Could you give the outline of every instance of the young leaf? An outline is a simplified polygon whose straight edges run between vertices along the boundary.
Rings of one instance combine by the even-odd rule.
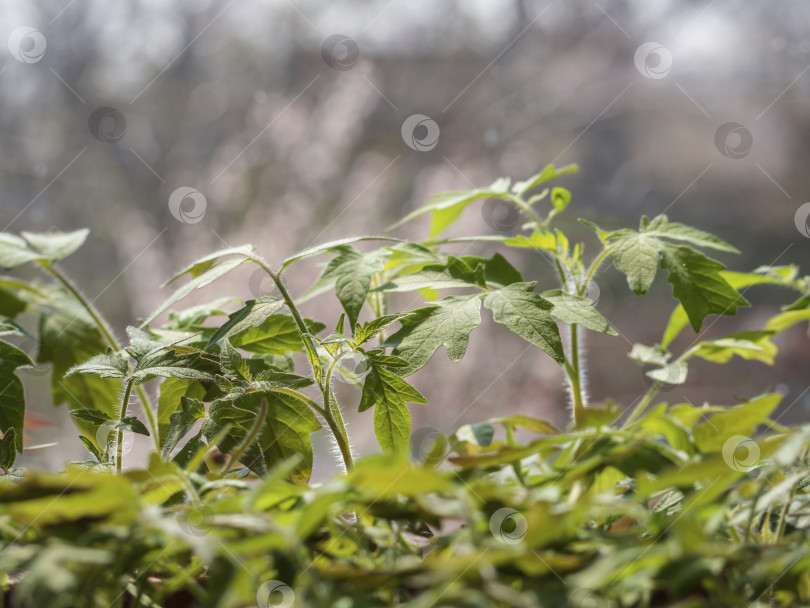
[[[249,328],[231,337],[230,341],[233,346],[253,353],[268,355],[283,355],[287,353],[301,351],[304,345],[295,322],[292,316],[284,314],[274,314],[267,318],[259,327]],[[311,334],[316,334],[325,328],[324,324],[305,318],[305,322]]]
[[[164,285],[168,285],[188,273],[193,280],[208,271],[217,263],[220,258],[229,256],[236,255],[243,259],[253,254],[255,250],[253,245],[246,244],[241,246],[223,249],[207,255],[197,260],[170,278]]]
[[[464,356],[469,340],[469,335],[480,323],[480,301],[478,296],[451,296],[439,301],[434,305],[415,310],[410,316],[402,319],[402,328],[387,339],[385,345],[394,347],[393,354],[408,361],[409,366],[396,371],[401,376],[407,376],[422,368],[432,357],[440,346],[444,346],[451,361],[458,362]]]
[[[183,299],[195,290],[206,286],[229,272],[243,263],[247,261],[247,257],[239,257],[224,261],[205,270],[197,274],[192,273],[192,280],[181,287],[171,296],[140,325],[142,327],[150,323],[158,316],[172,306]],[[191,270],[188,269],[174,278],[176,278]]]
[[[23,446],[23,437],[25,413],[25,399],[22,382],[15,374],[17,368],[34,365],[24,352],[8,343],[0,341],[0,388],[0,428],[4,432],[13,429],[12,437],[18,451],[22,454]]]
[[[411,315],[410,311],[379,317],[362,325],[356,323],[355,330],[355,338],[358,346],[363,344],[391,325]]]
[[[551,303],[533,292],[536,282],[516,283],[488,294],[484,300],[484,306],[493,312],[493,317],[495,321],[504,325],[513,332],[548,354],[558,363],[563,364],[565,360],[558,328],[550,313],[553,307]]]
[[[101,411],[90,409],[74,409],[69,413],[76,419],[88,422],[94,426],[98,426],[105,423],[114,420],[111,416]]]
[[[751,305],[726,281],[719,272],[725,267],[720,263],[688,247],[667,245],[662,250],[661,266],[669,272],[668,280],[673,286],[673,294],[683,305],[693,329],[697,332],[701,328],[703,319],[710,314],[734,316],[738,307]]]
[[[519,196],[523,196],[536,187],[545,182],[552,179],[564,175],[578,172],[578,166],[574,164],[564,166],[557,169],[553,164],[549,164],[538,173],[524,181],[516,182],[512,188],[512,192]]]
[[[371,283],[374,274],[383,270],[383,256],[388,254],[383,250],[368,252],[361,252],[347,244],[333,248],[339,254],[329,262],[322,274],[323,278],[334,278],[336,294],[346,312],[350,326],[355,326],[362,307],[366,299]]]
[[[36,233],[22,232],[21,234],[34,250],[38,251],[43,257],[53,261],[64,259],[73,253],[81,247],[89,234],[89,229],[81,229],[67,233],[60,232],[40,233]]]
[[[282,263],[280,271],[284,270],[291,264],[301,259],[315,255],[324,253],[337,247],[357,242],[368,241],[402,242],[402,240],[397,238],[377,236],[366,236],[362,237],[351,237],[330,242],[307,249],[293,256],[288,258]]]
[[[422,207],[412,212],[397,222],[388,227],[386,231],[392,230],[424,214],[432,213],[430,233],[430,238],[434,238],[458,219],[465,208],[476,200],[487,198],[499,198],[508,196],[509,181],[502,178],[497,180],[487,189],[477,189],[466,191],[452,191],[437,195]]]
[[[359,409],[362,412],[374,406],[374,427],[378,442],[383,451],[403,451],[407,449],[410,439],[411,421],[410,414],[405,402],[426,404],[426,398],[401,377],[386,370],[373,356],[368,358],[372,369],[365,378]]]
[[[251,327],[258,327],[270,316],[279,310],[284,304],[283,300],[270,296],[246,301],[243,308],[229,315],[228,321],[219,328],[209,341],[208,346],[215,344],[222,340],[234,335]]]

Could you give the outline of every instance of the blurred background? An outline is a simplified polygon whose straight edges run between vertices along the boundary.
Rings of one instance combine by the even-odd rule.
[[[573,200],[558,226],[596,247],[592,235],[575,221],[585,216],[605,228],[636,227],[640,216],[660,214],[714,232],[744,252],[719,258],[733,269],[749,271],[762,264],[800,264],[810,272],[810,240],[797,230],[793,214],[807,200],[810,118],[810,5],[800,0],[766,3],[720,0],[637,0],[317,1],[313,0],[141,2],[10,0],[0,6],[0,31],[9,44],[0,54],[0,184],[0,231],[93,230],[86,247],[62,264],[123,336],[125,327],[154,309],[170,292],[159,287],[170,274],[203,253],[251,241],[272,263],[317,242],[366,233],[377,233],[440,191],[485,186],[504,174],[522,180],[547,164],[579,163],[582,172],[559,182],[573,191]],[[414,428],[449,432],[462,424],[514,412],[528,412],[564,426],[567,404],[559,367],[492,322],[486,313],[462,363],[452,364],[441,349],[429,367],[411,378],[431,404],[412,407]],[[623,276],[606,264],[597,277],[598,309],[614,324],[621,337],[588,334],[590,400],[632,406],[648,388],[640,366],[625,356],[633,343],[656,344],[675,303],[662,273],[643,302],[629,292]],[[810,418],[806,328],[797,326],[779,338],[777,368],[739,361],[725,367],[695,361],[686,384],[662,394],[662,401],[728,404],[771,387],[786,394],[779,415],[784,424]],[[702,338],[758,327],[793,295],[753,289],[744,295],[763,309],[705,322]],[[451,234],[495,234],[517,230],[520,222],[499,216],[491,205],[472,205]],[[245,266],[191,299],[189,305],[230,293],[248,299],[266,292],[260,276]],[[53,410],[42,372],[22,372],[33,411],[67,425],[65,409]],[[375,450],[370,416],[352,412],[358,395],[347,388],[343,398],[359,453]],[[512,259],[542,290],[554,287],[554,274],[538,253],[511,251]],[[26,456],[24,465],[86,457],[79,443],[60,437],[60,447]],[[325,260],[314,257],[286,278],[294,295],[305,292]],[[306,314],[334,323],[340,310],[334,296],[324,295],[305,303]],[[424,218],[395,231],[396,236],[422,238],[429,222]],[[424,115],[416,129],[403,134],[403,123],[414,114]],[[688,329],[674,346],[677,353],[696,339]],[[55,429],[32,430],[38,441],[48,441]],[[418,297],[400,298],[402,308],[420,306]],[[497,248],[477,247],[467,251],[489,254]]]

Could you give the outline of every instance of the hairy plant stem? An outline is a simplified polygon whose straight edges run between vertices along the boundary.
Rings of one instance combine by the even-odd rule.
[[[353,460],[348,436],[339,406],[331,390],[331,374],[337,359],[330,366],[325,376],[321,378],[321,370],[316,370],[314,364],[310,362],[319,385],[324,405],[315,410],[325,419],[338,445],[347,471],[353,469]],[[292,298],[281,280],[281,271],[275,272],[260,256],[250,255],[249,259],[259,265],[273,281],[294,319],[302,339],[306,342],[312,352],[317,353],[316,346],[309,335],[309,331]]]
[[[109,347],[116,351],[121,351],[121,346],[105,319],[90,301],[86,299],[68,277],[48,261],[39,261],[40,266],[55,278],[78,302],[91,318],[102,337]],[[161,446],[157,419],[150,400],[143,386],[139,385],[135,388],[144,409],[148,420],[151,435],[157,451],[160,452]]]
[[[135,378],[131,378],[126,384],[126,385],[119,415],[119,422],[122,422],[126,416],[129,402],[135,381]],[[119,429],[117,435],[116,471],[120,474],[122,470],[123,450],[123,429]]]

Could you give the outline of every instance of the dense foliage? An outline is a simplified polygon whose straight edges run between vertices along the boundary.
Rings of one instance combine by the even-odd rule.
[[[576,170],[549,166],[523,182],[500,179],[486,189],[442,194],[402,221],[430,213],[430,238],[420,243],[380,237],[352,238],[315,247],[271,267],[250,245],[222,250],[193,262],[169,281],[186,281],[121,344],[101,315],[61,271],[57,264],[83,244],[88,232],[0,235],[0,267],[39,266],[53,280],[44,282],[0,276],[0,469],[0,585],[10,606],[317,606],[342,608],[380,606],[794,606],[810,604],[810,556],[807,539],[807,451],[810,429],[787,429],[771,418],[782,394],[767,391],[735,405],[657,403],[660,390],[685,381],[694,357],[721,364],[736,356],[772,364],[777,351],[773,335],[810,319],[810,280],[793,267],[763,267],[749,273],[729,271],[701,250],[734,253],[734,247],[710,234],[661,217],[642,219],[638,229],[607,230],[585,220],[601,247],[591,261],[551,223],[570,204],[570,191],[545,183]],[[495,320],[559,363],[570,391],[571,421],[567,429],[514,412],[456,430],[452,435],[412,433],[408,405],[428,402],[406,379],[427,364],[442,345],[453,362],[464,357],[470,335],[481,322],[482,304]],[[588,296],[595,275],[610,260],[638,296],[647,292],[660,270],[665,272],[678,303],[658,345],[634,345],[629,356],[648,368],[649,391],[623,415],[616,403],[590,404],[584,385],[582,331],[617,334]],[[16,370],[36,364],[16,345],[25,339],[39,342],[37,364],[51,363],[53,401],[69,407],[89,456],[56,474],[13,468],[26,425],[24,391]],[[739,291],[757,285],[797,293],[765,326],[714,339],[696,340],[683,353],[670,352],[674,339],[690,327],[697,333],[709,315],[732,315],[748,302]],[[276,291],[226,313],[232,297],[178,310],[181,300],[243,264],[257,264],[272,279]],[[335,324],[303,318],[282,279],[293,263],[312,256],[331,256],[308,297],[332,292],[345,310]],[[522,234],[442,239],[440,235],[476,200],[498,200],[526,215]],[[358,410],[371,410],[381,454],[357,458],[333,387],[337,378],[358,384]],[[483,241],[537,251],[551,262],[552,275],[530,282],[499,252],[490,257],[444,254],[447,244]],[[309,484],[313,459],[310,435],[327,425],[346,473],[325,484]],[[134,433],[150,437],[155,447],[146,462],[124,464]],[[389,311],[390,293],[419,291],[426,305],[411,311]],[[33,314],[39,319],[36,330],[24,327]]]

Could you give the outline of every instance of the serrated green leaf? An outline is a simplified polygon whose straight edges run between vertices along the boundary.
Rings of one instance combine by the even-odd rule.
[[[246,361],[231,345],[226,338],[222,343],[220,353],[220,363],[227,376],[235,380],[250,381],[250,370]]]
[[[21,234],[34,250],[38,252],[45,257],[52,261],[60,260],[66,258],[80,248],[84,243],[89,233],[89,229],[82,229],[75,231],[66,233],[60,232],[38,233],[22,232]]]
[[[393,354],[408,361],[409,366],[398,371],[399,376],[407,376],[422,368],[432,357],[440,346],[445,346],[449,358],[455,362],[460,361],[466,351],[470,334],[480,323],[480,302],[478,296],[451,296],[437,302],[433,305],[415,310],[411,316],[402,319],[402,328],[386,340],[385,346],[394,346]]]
[[[204,271],[197,274],[192,273],[193,279],[178,289],[142,323],[142,327],[150,323],[157,317],[172,306],[186,297],[195,290],[206,286],[223,276],[235,268],[247,261],[247,257],[240,257],[227,260],[211,267]],[[174,277],[176,278],[188,272],[188,270]]]
[[[260,432],[256,448],[252,453],[261,458],[265,468],[269,470],[296,455],[302,456],[300,462],[290,473],[290,480],[298,484],[305,484],[310,478],[313,461],[313,455],[310,435],[322,427],[310,409],[292,396],[271,392],[258,392],[248,394],[234,401],[235,406],[258,414],[263,399],[267,399],[268,405],[267,419]],[[248,451],[242,461],[246,466],[253,468],[250,457],[252,451]]]
[[[536,282],[516,283],[488,294],[484,299],[484,306],[492,311],[494,320],[503,325],[519,336],[548,354],[558,363],[563,364],[565,360],[558,328],[551,315],[552,304],[535,293],[534,289]]]
[[[102,355],[98,355],[84,362],[69,369],[65,376],[69,377],[75,374],[95,374],[103,378],[125,378],[129,372],[129,364],[126,359],[118,353],[113,353],[111,350]]]
[[[214,381],[219,368],[215,362],[202,356],[198,351],[185,351],[176,346],[168,345],[162,345],[158,348],[154,348],[143,354],[138,360],[130,375],[139,382],[143,382],[155,377],[173,377],[193,380]]]
[[[659,259],[663,246],[655,237],[627,229],[608,233],[607,240],[611,247],[610,254],[616,268],[627,276],[628,284],[633,292],[638,295],[646,294],[654,280],[658,269]]]
[[[229,315],[228,321],[219,328],[209,341],[208,347],[251,327],[258,327],[270,316],[279,310],[284,304],[283,300],[270,296],[246,301],[244,307]]]
[[[738,307],[750,305],[719,273],[725,267],[720,263],[688,247],[667,245],[662,248],[661,266],[669,272],[668,280],[673,286],[674,295],[684,307],[691,325],[696,332],[700,330],[704,318],[710,314],[734,316]]]
[[[372,357],[370,358],[371,370],[365,377],[359,409],[362,412],[374,406],[374,428],[378,442],[383,451],[403,451],[407,449],[410,440],[411,418],[406,402],[425,404],[426,398],[401,377],[387,370]]]
[[[82,420],[90,423],[94,426],[98,426],[107,422],[114,420],[110,415],[98,410],[90,409],[75,409],[70,411],[71,416],[78,420]]]
[[[586,297],[569,294],[559,289],[542,292],[541,297],[552,303],[551,315],[568,324],[576,324],[595,331],[613,335],[618,335],[609,323],[595,308],[592,301]]]
[[[472,266],[467,260],[453,256],[448,256],[447,261],[443,263],[422,265],[416,272],[405,274],[394,277],[387,283],[373,290],[395,292],[413,291],[428,288],[434,290],[457,288],[486,288],[486,281],[485,260],[481,258],[468,257],[473,262]]]
[[[298,328],[292,316],[284,314],[274,314],[269,317],[258,327],[248,329],[231,337],[230,341],[233,346],[250,352],[265,355],[283,355],[287,353],[300,351],[304,348],[304,344],[299,334]],[[311,334],[316,334],[325,328],[325,324],[309,319],[304,320]]]
[[[323,271],[322,278],[335,278],[335,292],[348,317],[349,324],[353,327],[356,323],[371,286],[372,279],[375,274],[383,270],[383,256],[387,256],[388,252],[384,250],[380,250],[369,252],[362,252],[348,245],[342,245],[332,249],[339,254],[330,261]]]
[[[737,249],[719,238],[707,232],[679,223],[670,223],[666,215],[660,215],[649,222],[646,217],[641,220],[641,231],[645,233],[674,240],[683,241],[699,247],[710,248],[717,250],[734,253],[740,253]]]
[[[521,273],[505,258],[500,254],[496,252],[490,259],[474,256],[463,256],[459,259],[466,263],[471,268],[476,268],[482,265],[484,270],[485,283],[491,287],[500,287],[523,281]]]

